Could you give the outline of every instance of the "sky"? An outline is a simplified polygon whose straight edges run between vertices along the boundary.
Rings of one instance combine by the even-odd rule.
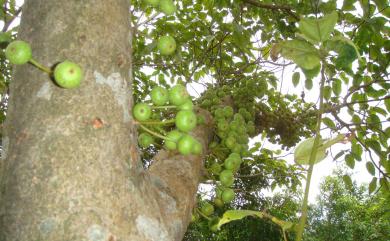
[[[342,158],[337,162],[333,161],[333,160],[330,154],[326,159],[319,163],[315,165],[312,180],[310,191],[309,201],[314,204],[316,196],[319,194],[319,186],[324,177],[332,174],[333,170],[340,166],[346,168],[342,161],[344,159]],[[304,86],[299,86],[298,88],[294,88],[291,82],[292,73],[294,72],[294,67],[288,66],[283,73],[275,74],[283,83],[281,91],[284,93],[295,94],[299,95]],[[364,157],[362,162],[357,162],[354,169],[349,169],[349,172],[352,173],[352,180],[360,184],[367,183],[371,180],[371,176],[366,170],[365,166]],[[305,97],[306,101],[317,102],[319,94],[318,89],[314,87],[311,91],[305,91],[306,95]],[[203,86],[195,83],[188,89],[191,95],[196,96],[203,91]],[[336,154],[341,150],[350,148],[348,144],[335,144],[331,149],[331,153]],[[21,6],[24,1],[22,0],[17,0],[16,2],[17,6]],[[292,164],[293,162],[293,155],[287,158],[288,162]],[[328,133],[321,133],[323,137],[329,137]],[[16,19],[14,25],[18,25],[19,19]],[[338,1],[338,5],[342,4],[342,1]],[[316,82],[314,82],[314,86],[316,86]],[[300,76],[303,76],[302,72]],[[272,193],[267,193],[270,195]]]

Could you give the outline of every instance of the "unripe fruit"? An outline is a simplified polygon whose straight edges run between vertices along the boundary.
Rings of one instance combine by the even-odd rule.
[[[189,97],[189,95],[186,89],[183,85],[177,84],[169,90],[169,101],[172,105],[179,106],[185,103],[186,101]]]
[[[10,61],[11,64],[21,65],[27,63],[32,57],[32,51],[30,46],[27,42],[18,40],[10,43],[7,47],[5,51],[6,58]]]
[[[179,110],[187,110],[192,111],[193,109],[193,103],[191,99],[187,99],[183,104],[178,107]]]
[[[215,206],[218,206],[216,207],[222,208],[224,206],[224,202],[219,198],[215,198],[214,201]]]
[[[217,163],[214,163],[210,166],[209,171],[213,174],[218,174],[220,173],[222,168],[220,167],[222,166]]]
[[[231,158],[227,158],[224,162],[224,167],[229,170],[234,170],[236,168],[236,164],[235,160]]]
[[[234,191],[230,188],[226,188],[222,193],[221,198],[222,196],[222,201],[225,203],[230,203],[233,199],[234,201],[235,195]]]
[[[197,155],[203,154],[202,153],[202,145],[199,141],[195,140],[195,141],[192,148],[192,154]]]
[[[223,186],[227,187],[231,186],[234,182],[234,178],[233,173],[231,170],[225,170],[221,172],[219,178],[220,181]]]
[[[197,119],[195,112],[183,110],[178,112],[175,118],[175,122],[176,126],[179,130],[184,132],[188,132],[192,130],[196,127]]]
[[[174,53],[176,49],[176,42],[174,38],[170,36],[162,36],[158,41],[157,47],[161,54],[164,55],[170,55]]]
[[[159,7],[161,11],[162,12],[167,15],[172,15],[177,9],[172,0],[160,0]]]
[[[167,139],[169,140],[165,140],[164,146],[169,150],[173,150],[177,149],[177,143],[179,139],[183,136],[183,135],[184,134],[177,130],[172,130],[174,131],[169,132],[167,136]]]
[[[225,117],[230,118],[228,117],[232,117],[234,113],[233,108],[229,106],[225,106],[223,110],[224,110],[224,113]]]
[[[151,108],[150,106],[144,103],[139,103],[135,105],[133,109],[133,115],[136,120],[141,121],[145,121],[149,119],[152,113]]]
[[[192,136],[185,134],[178,140],[177,144],[177,148],[180,153],[180,154],[184,155],[188,155],[192,153],[194,142],[195,144],[195,140]]]
[[[56,83],[61,87],[68,89],[75,88],[79,86],[81,81],[83,77],[83,72],[79,65],[75,63],[66,60],[56,66],[54,72],[54,78]]]
[[[150,93],[150,96],[153,103],[154,104],[158,106],[160,106],[165,105],[168,101],[169,97],[168,92],[169,91],[164,88],[159,86],[155,86]]]
[[[201,210],[201,211],[204,215],[208,216],[212,215],[214,212],[214,206],[211,204],[207,202],[206,202],[202,205]]]
[[[140,134],[138,138],[138,142],[141,147],[147,147],[153,143],[154,141],[153,137],[149,134],[147,133],[143,133],[141,134]]]
[[[146,3],[155,7],[157,7],[159,5],[160,1],[161,0],[144,0]]]

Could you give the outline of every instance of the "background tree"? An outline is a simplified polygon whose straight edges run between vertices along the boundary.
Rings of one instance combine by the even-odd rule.
[[[306,235],[305,240],[387,240],[390,238],[389,221],[389,200],[385,197],[383,192],[379,192],[372,196],[368,195],[368,189],[364,186],[359,186],[355,184],[350,187],[345,185],[342,178],[343,175],[341,171],[338,171],[335,176],[326,177],[321,184],[321,192],[316,203],[312,208]]]
[[[27,1],[22,8],[16,9],[14,1],[2,1],[3,31],[9,38],[1,41],[4,45],[16,36],[32,44],[34,57],[46,65],[53,66],[60,61],[71,59],[79,63],[85,72],[85,79],[79,89],[65,90],[58,87],[45,75],[31,66],[16,67],[11,82],[10,65],[3,56],[1,60],[3,93],[2,106],[4,110],[9,106],[2,144],[4,159],[1,163],[0,238],[6,240],[57,239],[126,240],[182,240],[195,203],[200,203],[194,214],[201,214],[201,207],[206,202],[215,201],[220,184],[218,166],[225,168],[224,161],[232,153],[239,154],[242,162],[235,174],[235,183],[230,187],[235,191],[236,200],[216,209],[216,216],[202,216],[205,226],[213,228],[216,217],[229,208],[246,208],[261,209],[265,221],[271,215],[294,222],[295,205],[285,212],[268,206],[261,198],[261,190],[279,187],[296,191],[307,168],[299,165],[287,165],[281,151],[266,145],[275,144],[288,151],[300,141],[322,131],[334,136],[342,132],[354,133],[350,147],[335,155],[336,159],[344,157],[347,165],[353,169],[356,161],[365,161],[372,178],[369,191],[388,190],[389,156],[388,138],[390,134],[388,115],[390,111],[388,70],[389,58],[388,28],[385,23],[389,17],[388,1],[345,1],[339,6],[336,1],[239,1],[215,0],[170,2],[166,1],[133,1],[130,7],[127,1],[100,3],[93,1]],[[207,125],[199,125],[193,134],[203,145],[202,155],[183,156],[176,152],[162,150],[163,141],[157,138],[151,147],[141,148],[141,158],[147,170],[142,169],[136,140],[138,123],[131,118],[132,96],[136,103],[147,101],[150,90],[157,85],[168,87],[178,83],[185,84],[189,90],[199,91],[193,99],[198,111],[205,119]],[[311,39],[304,30],[301,20],[324,27],[333,25],[321,22],[324,18],[334,20],[335,31],[329,31],[329,38]],[[292,79],[293,85],[303,87],[301,96],[282,92],[285,80],[275,76],[296,63],[297,67]],[[171,55],[164,55],[158,51],[158,39],[167,35],[174,37],[178,49]],[[309,103],[305,97],[314,86],[322,88],[322,103]],[[211,197],[195,196],[199,182],[209,185]],[[169,120],[175,114],[153,110],[153,120]],[[292,39],[308,47],[291,55],[285,50],[292,47]],[[22,10],[23,14],[20,28],[10,29],[11,22]],[[275,228],[285,223],[265,223],[266,232],[275,237]],[[261,142],[248,146],[249,138],[262,135]],[[163,132],[171,130],[153,126],[152,132]],[[346,175],[343,180],[350,185],[352,180]],[[280,55],[293,61],[287,63]],[[315,78],[321,71],[321,81]]]

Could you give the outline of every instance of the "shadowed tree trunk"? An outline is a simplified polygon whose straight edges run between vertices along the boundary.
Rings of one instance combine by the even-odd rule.
[[[17,66],[14,70],[14,77],[10,87],[10,100],[3,142],[3,158],[0,163],[0,241],[50,240],[133,241],[141,240],[160,241],[181,240],[189,222],[202,167],[202,156],[185,157],[163,151],[158,154],[150,171],[143,170],[139,157],[136,139],[136,128],[131,116],[131,54],[129,12],[129,0],[106,1],[84,0],[26,0],[18,38],[29,42],[32,46],[34,59],[48,66],[67,59],[79,63],[83,68],[85,76],[80,88],[68,90],[57,87],[47,75],[30,65]],[[197,128],[194,133],[206,146],[211,132],[205,125]]]

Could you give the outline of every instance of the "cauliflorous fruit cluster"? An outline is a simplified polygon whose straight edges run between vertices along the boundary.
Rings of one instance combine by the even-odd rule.
[[[68,89],[75,88],[79,86],[81,81],[83,78],[83,72],[79,65],[70,61],[66,60],[56,65],[54,72],[50,69],[44,66],[36,61],[32,58],[32,50],[30,44],[24,41],[18,40],[9,43],[5,51],[6,58],[8,59],[11,64],[20,65],[30,63],[35,66],[39,69],[53,76],[55,81],[57,85],[63,88]]]
[[[151,104],[145,103],[137,103],[133,108],[133,116],[139,123],[144,132],[139,135],[138,141],[141,147],[147,147],[154,143],[154,137],[158,137],[164,139],[164,147],[168,150],[176,150],[183,155],[195,154],[197,155],[202,153],[202,144],[189,134],[197,125],[198,119],[197,115],[193,112],[193,103],[186,89],[183,85],[178,84],[172,87],[169,91],[161,86],[157,86],[152,89],[150,93]],[[159,111],[163,109],[169,110],[173,109],[175,110],[175,114],[174,118],[167,120],[151,120],[154,111]],[[162,125],[175,125],[176,128],[170,130],[167,134],[163,135],[159,134]]]

